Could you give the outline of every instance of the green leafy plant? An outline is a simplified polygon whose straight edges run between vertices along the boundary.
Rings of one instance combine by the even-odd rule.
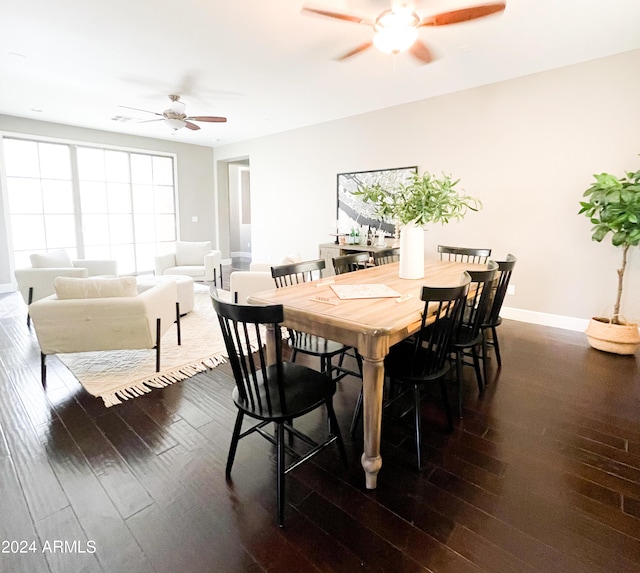
[[[580,202],[581,208],[578,214],[583,214],[588,217],[593,225],[592,232],[592,240],[600,242],[611,232],[611,241],[614,246],[622,248],[622,266],[617,270],[618,278],[617,295],[613,311],[612,322],[616,324],[623,324],[620,310],[628,252],[632,246],[638,246],[640,242],[640,170],[633,172],[627,172],[625,176],[620,178],[610,174],[604,173],[594,175],[596,181],[582,194],[589,200]]]
[[[396,187],[386,188],[379,184],[366,187],[359,187],[354,194],[358,196],[364,201],[374,205],[376,216],[384,220],[391,220],[401,225],[413,223],[419,226],[439,222],[443,224],[447,223],[452,219],[461,220],[468,210],[477,211],[482,207],[481,202],[477,199],[458,191],[455,187],[460,180],[452,180],[451,176],[444,174],[440,177],[436,177],[428,172],[421,174],[414,174],[407,183],[399,183]]]

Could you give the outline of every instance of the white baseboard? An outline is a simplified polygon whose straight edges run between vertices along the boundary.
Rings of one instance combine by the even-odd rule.
[[[11,284],[0,284],[0,294],[3,294],[12,292],[16,291],[16,289],[15,285]]]
[[[246,258],[251,259],[252,257],[252,252],[245,252],[240,251],[236,252],[231,252],[230,255],[232,257],[242,258]]]
[[[584,332],[588,326],[589,320],[572,317],[551,314],[506,307],[502,307],[500,314],[503,318],[513,320],[575,331]]]

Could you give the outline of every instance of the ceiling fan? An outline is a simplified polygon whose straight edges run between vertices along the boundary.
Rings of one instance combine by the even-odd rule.
[[[389,9],[384,11],[373,20],[355,15],[317,8],[306,5],[301,10],[303,14],[313,14],[370,26],[375,30],[372,40],[359,45],[336,59],[340,61],[347,59],[373,46],[384,52],[394,54],[407,50],[415,57],[423,63],[431,63],[434,58],[431,51],[423,42],[418,39],[418,28],[428,26],[439,26],[453,24],[483,17],[503,11],[506,7],[506,2],[497,2],[449,11],[426,17],[420,18],[411,6],[405,3],[394,5]]]
[[[200,126],[196,125],[193,121],[222,123],[227,121],[227,118],[214,116],[189,116],[185,113],[186,109],[186,104],[180,100],[180,95],[168,95],[171,103],[169,108],[160,113],[128,106],[119,106],[124,108],[131,109],[160,116],[158,119],[148,120],[139,123],[143,123],[157,121],[163,121],[174,130],[177,130],[186,127],[191,130],[199,130]]]

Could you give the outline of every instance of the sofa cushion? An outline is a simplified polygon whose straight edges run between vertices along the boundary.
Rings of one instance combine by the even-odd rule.
[[[108,298],[115,297],[128,297],[137,296],[138,292],[135,277],[103,278],[84,278],[56,277],[54,280],[54,288],[58,299]]]
[[[33,268],[73,268],[74,266],[70,257],[66,251],[62,249],[47,252],[42,254],[36,253],[30,255],[31,264]]]
[[[175,245],[176,251],[175,255],[176,261],[176,266],[191,266],[195,265],[204,266],[204,257],[211,249],[211,241],[199,242],[195,242],[177,241]]]

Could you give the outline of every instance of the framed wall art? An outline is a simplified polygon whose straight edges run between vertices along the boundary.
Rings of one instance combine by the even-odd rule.
[[[373,230],[382,228],[387,235],[392,236],[394,232],[394,223],[390,221],[381,221],[375,216],[373,206],[363,201],[353,194],[360,186],[368,186],[378,183],[386,187],[394,187],[398,184],[408,181],[417,171],[417,166],[344,173],[337,174],[337,233],[348,233],[353,227],[369,227]]]

